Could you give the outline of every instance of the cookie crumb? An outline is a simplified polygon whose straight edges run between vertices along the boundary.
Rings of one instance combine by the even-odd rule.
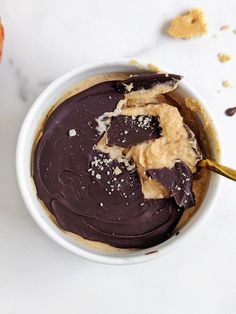
[[[205,17],[204,12],[200,9],[196,8],[189,11],[186,14],[178,16],[172,20],[169,26],[168,30],[168,34],[176,38],[190,39],[191,38],[197,36],[201,36],[207,33],[207,25],[205,21]]]
[[[227,61],[231,60],[231,56],[227,54],[223,53],[219,53],[218,56],[219,61],[222,63],[229,62]]]
[[[228,80],[224,80],[222,83],[223,87],[228,88],[232,86],[230,82]]]
[[[222,25],[220,28],[221,31],[228,30],[229,29],[229,25]]]

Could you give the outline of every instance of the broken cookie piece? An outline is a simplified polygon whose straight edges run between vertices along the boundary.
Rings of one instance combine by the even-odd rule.
[[[196,36],[200,36],[206,34],[207,32],[207,25],[205,21],[205,19],[204,12],[200,9],[194,9],[183,15],[179,16],[178,16],[172,20],[168,29],[168,34],[176,38],[189,39]]]
[[[162,130],[160,126],[159,127],[158,117],[154,116],[144,116],[146,115],[130,116],[121,115],[112,118],[111,124],[107,132],[107,145],[111,146],[115,145],[123,147],[128,147],[153,139],[159,138]]]
[[[191,171],[187,165],[181,161],[175,163],[174,167],[170,169],[166,167],[159,169],[147,169],[146,173],[148,177],[159,182],[165,186],[173,195],[178,206],[186,208],[189,208],[195,205],[195,197],[192,188],[193,176]]]

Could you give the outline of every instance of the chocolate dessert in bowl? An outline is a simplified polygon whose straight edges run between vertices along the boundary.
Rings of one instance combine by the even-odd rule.
[[[30,212],[41,227],[57,242],[74,253],[92,260],[116,264],[126,264],[144,261],[162,255],[183,239],[209,210],[213,203],[219,179],[205,168],[198,167],[198,162],[204,158],[218,159],[218,142],[209,116],[199,101],[199,97],[184,81],[181,75],[156,72],[151,68],[143,64],[134,66],[129,60],[119,60],[114,62],[98,63],[75,69],[52,83],[34,103],[23,124],[19,138],[17,152],[17,171],[19,183],[23,197]]]

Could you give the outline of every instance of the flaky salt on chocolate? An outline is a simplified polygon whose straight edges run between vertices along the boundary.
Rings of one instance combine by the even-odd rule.
[[[195,197],[192,188],[193,176],[191,171],[187,165],[181,161],[175,163],[174,167],[170,169],[166,167],[159,169],[147,169],[146,173],[148,177],[159,182],[165,186],[172,194],[176,202],[180,207],[189,208],[195,205]]]
[[[69,137],[73,137],[77,135],[77,133],[75,129],[71,129],[68,131]]]
[[[116,145],[122,147],[129,147],[153,139],[160,138],[162,130],[160,126],[159,127],[158,117],[154,116],[146,116],[142,115],[136,116],[129,116],[122,115],[112,118],[111,124],[107,132],[107,145],[110,146]]]
[[[189,39],[193,37],[200,36],[201,36],[207,33],[207,25],[205,21],[205,19],[204,12],[200,9],[193,9],[186,13],[186,14],[178,16],[172,20],[169,26],[168,30],[168,34],[176,38],[181,39]]]

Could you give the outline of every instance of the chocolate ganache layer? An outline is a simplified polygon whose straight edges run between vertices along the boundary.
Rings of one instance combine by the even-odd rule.
[[[123,147],[129,147],[148,140],[160,137],[162,129],[159,127],[159,123],[157,118],[153,116],[139,116],[141,115],[130,117],[132,116],[119,115],[121,116],[113,117],[111,123],[107,132],[107,145],[111,146],[115,145]]]
[[[157,117],[140,115],[134,117],[119,115],[112,117],[107,125],[107,130],[101,132],[98,127],[98,119],[106,112],[115,112],[118,103],[124,99],[127,93],[135,93],[144,90],[152,89],[159,85],[165,85],[167,90],[174,89],[175,84],[182,78],[177,75],[167,74],[145,74],[131,77],[124,81],[105,81],[89,88],[65,100],[51,113],[46,122],[35,148],[33,156],[33,176],[38,195],[63,229],[77,234],[86,239],[105,243],[120,248],[140,248],[149,247],[162,242],[169,238],[181,217],[185,208],[194,205],[194,196],[191,189],[192,181],[192,172],[184,162],[179,162],[171,169],[152,169],[146,171],[148,176],[163,185],[167,198],[145,198],[142,189],[142,185],[133,158],[125,155],[121,158],[112,158],[110,154],[97,149],[97,145],[106,132],[108,146],[133,147],[139,142],[154,141],[162,136],[162,130]],[[182,189],[187,188],[187,193],[176,191],[176,181]],[[187,183],[180,180],[189,178]],[[178,179],[179,172],[182,177]]]

